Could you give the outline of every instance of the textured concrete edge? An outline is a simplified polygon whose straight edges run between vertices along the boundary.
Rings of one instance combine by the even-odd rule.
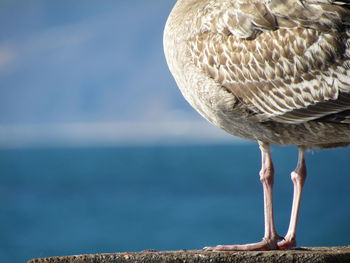
[[[40,258],[29,260],[28,263],[114,263],[128,263],[132,262],[137,263],[178,263],[182,262],[191,263],[213,263],[217,262],[238,263],[257,263],[255,262],[268,263],[281,262],[290,263],[288,262],[299,263],[305,262],[312,263],[327,263],[350,262],[350,246],[342,247],[325,247],[301,248],[284,251],[266,251],[236,252],[208,252],[200,250],[160,251],[155,251],[151,250],[138,252],[122,252],[116,253],[94,254],[67,256],[44,258]]]

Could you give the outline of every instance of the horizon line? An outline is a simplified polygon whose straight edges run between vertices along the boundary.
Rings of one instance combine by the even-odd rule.
[[[168,145],[178,145],[233,144],[249,142],[229,134],[210,124],[203,120],[168,120],[166,121],[138,121],[116,122],[86,122],[21,124],[0,124],[0,148],[16,148],[39,147],[71,147],[126,146]]]

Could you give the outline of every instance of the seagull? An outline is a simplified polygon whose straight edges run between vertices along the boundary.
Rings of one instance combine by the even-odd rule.
[[[195,109],[207,120],[230,134],[258,142],[262,158],[262,166],[259,174],[263,189],[264,209],[264,236],[260,242],[240,245],[221,245],[203,248],[208,251],[246,251],[288,249],[296,247],[296,228],[302,191],[306,178],[305,151],[312,149],[324,149],[350,145],[350,1],[346,0],[178,0],[168,18],[164,32],[164,52],[170,70],[181,92],[190,105]],[[270,145],[294,145],[298,147],[298,159],[295,170],[291,174],[294,190],[289,228],[284,238],[277,234],[274,221],[273,200],[274,166],[270,153]]]

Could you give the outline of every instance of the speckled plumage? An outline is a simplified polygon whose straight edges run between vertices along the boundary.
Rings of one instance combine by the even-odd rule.
[[[202,115],[213,124],[234,135],[258,141],[262,157],[262,167],[259,174],[264,196],[264,207],[265,233],[262,241],[243,245],[222,245],[204,248],[208,250],[261,250],[288,249],[296,246],[296,227],[302,191],[306,176],[305,150],[309,148],[325,148],[350,145],[350,2],[345,0],[178,0],[168,19],[164,35],[164,43],[165,53],[169,67],[179,87],[187,101]],[[272,193],[274,178],[274,168],[269,148],[270,144],[287,145],[296,145],[299,149],[297,166],[291,174],[294,190],[290,223],[286,235],[282,239],[277,233],[274,222]]]
[[[164,35],[164,43],[165,53],[169,67],[179,87],[187,101],[202,115],[213,124],[234,135],[252,140],[281,145],[302,145],[308,148],[322,148],[350,144],[350,11],[348,1],[312,0],[178,0],[168,20]]]

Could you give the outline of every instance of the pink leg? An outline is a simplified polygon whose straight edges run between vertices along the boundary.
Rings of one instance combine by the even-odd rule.
[[[205,247],[204,249],[208,251],[230,251],[253,250],[271,250],[278,249],[277,241],[281,239],[276,232],[274,224],[273,213],[273,208],[272,191],[274,179],[274,170],[272,160],[270,154],[269,145],[260,141],[259,140],[259,144],[262,156],[262,167],[260,173],[260,180],[263,186],[264,202],[265,233],[262,241],[255,243],[248,244],[242,245],[221,245],[213,247]]]
[[[286,249],[291,248],[296,246],[296,228],[299,209],[302,191],[306,178],[306,167],[304,154],[306,149],[303,147],[299,147],[299,153],[297,166],[295,170],[291,174],[291,178],[293,182],[294,186],[294,190],[292,208],[291,216],[288,231],[284,239],[277,244],[280,249]]]

